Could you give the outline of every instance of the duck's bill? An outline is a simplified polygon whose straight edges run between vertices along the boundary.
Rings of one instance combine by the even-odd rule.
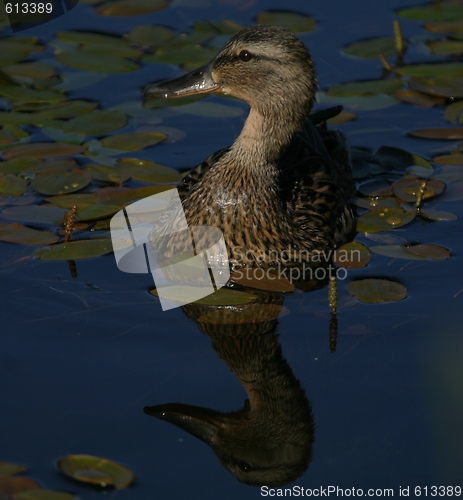
[[[157,84],[150,85],[146,88],[144,93],[145,99],[186,97],[187,96],[206,93],[211,93],[220,91],[220,85],[215,82],[212,77],[212,61],[190,73],[178,78]]]

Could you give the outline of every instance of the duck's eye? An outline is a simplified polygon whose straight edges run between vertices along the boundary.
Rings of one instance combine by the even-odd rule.
[[[253,56],[248,50],[242,50],[239,54],[239,56],[240,60],[245,61],[245,62],[251,60]]]

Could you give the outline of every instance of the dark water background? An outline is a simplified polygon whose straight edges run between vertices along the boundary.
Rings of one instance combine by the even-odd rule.
[[[111,458],[132,468],[139,479],[133,487],[116,493],[119,499],[184,498],[258,498],[260,490],[239,483],[219,463],[213,452],[204,444],[175,427],[144,415],[143,406],[176,401],[228,412],[242,407],[246,392],[211,348],[211,341],[178,309],[162,312],[159,303],[146,292],[152,285],[149,276],[119,273],[112,255],[78,262],[78,279],[71,279],[66,263],[29,260],[30,248],[0,242],[1,339],[0,370],[2,409],[0,413],[0,459],[27,464],[30,476],[48,488],[79,492],[82,498],[99,498],[104,494],[68,481],[55,468],[57,458],[72,453],[86,453]],[[283,353],[312,403],[316,425],[313,460],[306,473],[294,483],[309,489],[321,486],[393,488],[397,497],[399,486],[463,485],[463,405],[462,330],[463,286],[461,202],[450,202],[439,208],[455,213],[460,220],[423,225],[418,219],[398,233],[413,240],[442,245],[452,250],[452,258],[444,262],[395,260],[375,255],[367,269],[349,272],[348,280],[340,283],[339,335],[337,353],[329,354],[327,290],[290,295],[284,300],[291,313],[280,320],[278,331]],[[321,88],[346,81],[377,78],[382,70],[379,61],[348,58],[339,52],[345,44],[365,38],[391,35],[395,8],[421,3],[413,0],[380,1],[314,0],[310,2],[261,0],[235,3],[204,1],[198,6],[183,0],[160,12],[129,18],[101,18],[87,5],[79,5],[68,15],[19,35],[36,35],[46,42],[59,30],[80,29],[122,34],[139,24],[162,24],[187,33],[195,21],[230,19],[250,26],[259,10],[275,8],[300,11],[315,17],[319,24],[315,32],[301,36],[315,59]],[[387,109],[359,113],[360,119],[341,126],[353,144],[375,148],[384,144],[405,148],[428,157],[449,147],[447,143],[406,138],[407,129],[443,126],[442,107],[428,109],[401,104]],[[151,160],[174,167],[193,166],[212,152],[233,142],[245,118],[201,118],[190,115],[172,115],[163,124],[181,128],[187,135],[180,143],[156,145]],[[182,73],[176,66],[150,65],[139,71],[115,76],[95,85],[68,94],[73,98],[97,99],[104,109],[124,101],[141,99],[141,88],[152,80]],[[399,281],[408,288],[407,300],[373,307],[350,300],[345,285],[356,277],[387,277]],[[401,21],[405,37],[422,37],[425,33],[419,22]],[[426,58],[418,52],[407,55],[410,62]]]

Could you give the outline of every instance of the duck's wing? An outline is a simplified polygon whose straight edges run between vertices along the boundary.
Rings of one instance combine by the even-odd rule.
[[[178,189],[179,195],[181,200],[187,197],[190,191],[197,182],[202,179],[205,174],[211,167],[214,164],[226,153],[228,152],[230,148],[224,148],[212,154],[204,161],[188,172],[179,184]]]

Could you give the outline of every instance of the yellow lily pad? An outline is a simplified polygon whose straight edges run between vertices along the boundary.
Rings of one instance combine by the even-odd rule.
[[[49,169],[37,175],[31,182],[32,188],[42,194],[49,195],[57,195],[79,191],[89,184],[92,180],[92,176],[86,171],[79,169],[75,169],[70,172],[64,172],[60,169]]]
[[[456,140],[463,139],[463,128],[448,128],[439,128],[419,129],[406,132],[410,135],[421,138],[440,140]]]
[[[343,268],[352,269],[363,268],[367,266],[371,257],[369,250],[362,244],[357,242],[351,242],[346,244],[345,244],[335,250],[333,260],[336,265]]]
[[[334,117],[327,120],[327,123],[332,125],[336,125],[341,124],[348,122],[357,118],[356,114],[350,111],[344,111],[343,109],[343,111]]]
[[[433,96],[408,88],[406,89],[400,89],[395,92],[394,96],[405,102],[406,102],[423,107],[430,107],[444,105],[446,100],[443,98],[432,95]]]
[[[69,455],[58,460],[58,468],[65,474],[73,479],[102,487],[113,486],[119,489],[127,488],[135,479],[133,472],[124,466],[108,459],[89,455]]]
[[[168,0],[115,0],[105,2],[96,8],[96,12],[102,15],[115,16],[128,16],[139,15],[157,11],[166,8],[169,4]]]
[[[83,70],[110,73],[121,73],[133,71],[139,69],[139,65],[135,62],[125,58],[95,53],[91,53],[84,51],[75,50],[73,51],[57,51],[55,55],[58,61],[68,66]]]
[[[458,98],[463,97],[463,77],[413,77],[408,82],[411,87],[418,91],[447,98]]]
[[[440,62],[438,63],[426,63],[406,65],[397,67],[393,70],[397,73],[404,76],[428,76],[433,77],[456,76],[461,76],[463,69],[463,62]]]
[[[357,232],[379,232],[396,228],[401,227],[411,222],[414,218],[416,214],[414,211],[406,211],[402,209],[386,208],[373,210],[364,214],[358,218],[356,228]]]
[[[29,245],[50,245],[56,243],[60,238],[54,233],[32,229],[17,223],[0,223],[0,240],[8,242]],[[2,468],[0,463],[0,474],[2,474]]]
[[[399,283],[393,281],[380,279],[364,279],[360,280],[354,281],[347,285],[347,289],[351,295],[355,296],[359,301],[372,304],[399,301],[405,299],[407,295],[407,291],[405,287]]]
[[[454,221],[459,218],[454,214],[449,212],[439,210],[432,208],[425,207],[425,208],[421,210],[420,214],[424,217],[431,220],[442,221]]]
[[[123,158],[117,161],[118,167],[123,174],[128,175],[134,179],[144,182],[163,183],[170,183],[179,182],[181,179],[181,175],[177,170],[155,163],[146,160],[142,160],[134,158]]]
[[[240,285],[266,291],[285,293],[293,292],[295,287],[288,279],[270,272],[268,272],[263,269],[258,268],[248,269],[244,268],[239,270],[234,271],[230,277],[230,280]]]
[[[0,174],[0,195],[20,196],[27,191],[27,181],[12,174]]]
[[[423,179],[417,178],[404,178],[393,184],[393,192],[398,198],[406,202],[416,202],[418,192],[419,192]],[[427,181],[423,199],[429,199],[442,193],[446,187],[445,183],[436,179],[432,179]]]
[[[327,95],[348,97],[372,94],[392,94],[403,86],[403,82],[400,80],[372,80],[366,81],[352,82],[334,85],[329,88],[326,93]]]
[[[445,155],[438,156],[433,158],[433,161],[440,164],[455,165],[463,165],[463,153],[460,152],[456,152],[456,153]]]
[[[77,496],[71,493],[49,490],[42,489],[38,490],[23,491],[12,496],[12,500],[77,500]]]
[[[107,239],[93,239],[91,240],[82,240],[63,243],[37,249],[32,253],[33,257],[39,260],[75,260],[92,258],[107,254],[113,251],[111,240]],[[82,469],[86,468],[82,464]]]
[[[379,197],[370,197],[368,198],[357,198],[355,201],[356,206],[370,210],[374,210],[382,208],[401,208],[401,203],[397,198],[393,197],[377,198]]]
[[[66,122],[62,129],[64,133],[71,134],[81,134],[86,136],[95,135],[99,135],[108,133],[126,126],[127,122],[127,115],[121,111],[115,110],[95,110],[95,111],[78,116]]]
[[[435,40],[435,41],[427,42],[432,54],[437,55],[455,55],[463,53],[463,41],[459,40]]]
[[[386,57],[396,54],[395,38],[391,37],[381,37],[379,38],[374,38],[352,43],[345,47],[342,51],[345,54],[362,58],[378,58],[380,54]]]
[[[450,252],[445,248],[441,246],[430,244],[420,244],[411,246],[395,245],[385,245],[370,247],[370,250],[375,253],[385,256],[396,258],[412,260],[445,260],[450,258]]]
[[[58,143],[48,142],[50,143],[37,143],[15,146],[8,148],[3,151],[3,156],[5,160],[10,160],[26,156],[34,156],[41,159],[71,156],[84,152],[84,147],[72,144]]]
[[[166,134],[154,132],[147,132],[145,133],[128,133],[115,135],[104,138],[100,140],[101,143],[104,147],[118,149],[128,151],[136,151],[151,146],[160,142],[166,138]]]
[[[41,489],[41,486],[35,481],[29,478],[25,477],[19,477],[3,475],[0,478],[0,493],[8,497],[12,496],[24,491]]]
[[[4,475],[9,476],[17,474],[21,474],[27,470],[27,467],[23,465],[9,462],[0,462],[0,475]]]
[[[317,24],[315,19],[309,17],[295,12],[281,11],[275,10],[273,11],[262,11],[258,13],[256,20],[257,24],[264,25],[277,25],[285,27],[296,33],[305,32],[310,32],[316,29]]]

